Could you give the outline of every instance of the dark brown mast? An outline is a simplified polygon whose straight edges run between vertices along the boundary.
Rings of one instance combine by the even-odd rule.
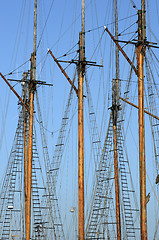
[[[34,95],[36,87],[35,83],[36,73],[36,49],[37,29],[37,0],[35,0],[34,5],[34,32],[33,49],[33,53],[31,57],[31,72],[29,86],[29,105],[30,109],[29,116],[29,134],[28,153],[28,166],[27,171],[28,169],[27,176],[27,182],[28,180],[27,187],[27,207],[26,226],[26,240],[28,240],[30,239],[30,235],[31,215],[31,193],[32,173],[32,150],[33,130],[33,122],[34,102]]]
[[[119,106],[119,80],[118,82],[119,76],[119,51],[117,45],[116,47],[116,79],[113,79],[113,86],[112,105],[113,124],[113,133],[114,151],[114,167],[115,185],[115,193],[116,209],[116,213],[117,231],[117,239],[120,240],[121,238],[121,232],[120,213],[120,199],[119,176],[118,163],[117,144],[117,122]],[[118,40],[118,23],[117,4],[117,0],[115,0],[115,32],[116,40]]]
[[[142,240],[146,240],[147,238],[147,222],[146,201],[146,178],[145,157],[145,139],[144,118],[144,72],[143,68],[144,64],[145,48],[145,41],[146,37],[145,28],[145,1],[141,0],[141,8],[142,10],[138,12],[138,38],[137,55],[138,75],[138,96],[139,116],[139,157],[140,177],[140,220],[141,234],[141,238]]]
[[[82,32],[80,32],[79,41],[79,65],[78,84],[78,169],[79,199],[79,240],[84,240],[84,152],[83,133],[83,85],[85,70],[85,63],[84,65],[85,57],[85,0],[82,0]]]

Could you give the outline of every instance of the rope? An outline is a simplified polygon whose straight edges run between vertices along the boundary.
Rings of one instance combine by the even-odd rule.
[[[53,6],[54,0],[52,0],[52,2],[47,16],[43,29],[38,43],[37,46],[36,53],[38,49],[42,40],[43,35],[48,21],[51,11]]]

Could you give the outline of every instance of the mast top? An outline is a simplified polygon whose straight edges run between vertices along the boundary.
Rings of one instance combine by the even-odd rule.
[[[37,0],[35,0],[34,5],[34,27],[33,42],[33,61],[32,65],[33,63],[32,76],[32,80],[35,81],[36,77],[36,50],[37,34]]]
[[[146,27],[145,14],[146,10],[145,9],[145,0],[141,0],[141,4],[142,18],[142,40],[145,40],[146,38]]]
[[[34,5],[34,27],[33,42],[33,53],[36,53],[36,49],[37,35],[37,0],[35,0]]]
[[[82,23],[81,38],[81,51],[82,49],[81,54],[81,59],[79,60],[84,61],[85,59],[85,0],[82,0]]]

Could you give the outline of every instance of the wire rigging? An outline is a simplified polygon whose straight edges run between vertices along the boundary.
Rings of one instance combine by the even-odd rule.
[[[17,70],[23,66],[30,61],[30,57],[29,59],[18,67],[13,70],[9,73],[4,75],[5,76],[11,75]]]
[[[86,33],[97,30],[104,27],[105,26],[113,25],[115,22],[113,21],[111,22],[98,27],[85,31],[85,33]],[[128,17],[123,18],[118,20],[118,22],[120,22],[124,20],[126,20],[137,15],[138,14],[134,14]]]
[[[92,59],[97,49],[100,44],[104,34],[105,30],[102,32],[102,34],[97,44],[96,48],[95,48],[93,53],[92,54],[91,58],[89,59]]]
[[[131,40],[135,39],[136,32],[135,32],[128,41],[128,42],[123,45],[122,48],[123,49],[127,44],[128,46],[128,44]]]
[[[48,14],[43,28],[39,41],[37,45],[37,47],[36,52],[39,48],[40,44],[41,43],[44,32],[47,25],[48,20],[53,6],[54,0],[52,0],[52,1]]]
[[[73,50],[78,44],[77,42],[74,46],[69,49],[66,53],[59,57],[56,58],[59,59],[63,57],[67,57],[66,56],[75,52],[77,52],[77,50],[76,50],[72,52],[70,51]]]
[[[119,36],[123,35],[121,34],[123,33],[127,30],[129,29],[136,24],[136,21],[128,27],[126,28],[117,35]]]

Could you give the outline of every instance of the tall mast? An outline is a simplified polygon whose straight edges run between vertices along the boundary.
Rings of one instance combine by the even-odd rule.
[[[85,57],[85,0],[82,0],[82,31],[80,32],[79,39],[79,64],[78,83],[78,174],[79,194],[79,240],[84,240],[84,152],[83,133],[83,85],[85,70],[85,63],[84,65]]]
[[[27,189],[27,208],[26,227],[26,240],[28,240],[30,239],[30,235],[31,217],[31,193],[32,173],[32,150],[33,130],[33,122],[34,102],[34,94],[36,87],[35,83],[36,73],[36,49],[37,29],[37,0],[35,0],[34,5],[34,28],[33,47],[33,53],[31,56],[31,70],[29,86],[29,105],[30,109],[29,118],[29,134],[28,153],[28,167],[27,182],[28,180]]]
[[[120,200],[119,195],[120,197],[119,186],[119,178],[118,163],[117,144],[117,122],[119,106],[119,82],[118,84],[119,76],[119,51],[117,45],[116,48],[116,77],[117,78],[113,79],[113,87],[112,102],[112,106],[113,124],[113,133],[114,151],[114,166],[115,184],[115,191],[116,209],[116,213],[117,231],[117,240],[120,240],[121,238],[121,232],[120,213]],[[116,40],[118,40],[118,23],[117,4],[117,0],[115,0],[115,32]]]
[[[24,147],[24,186],[25,202],[25,225],[27,221],[26,219],[27,217],[27,186],[28,180],[27,182],[28,168],[28,152],[27,147],[28,149],[27,138],[27,132],[28,128],[27,130],[28,123],[27,118],[28,114],[26,110],[25,106],[23,106],[23,131]],[[27,84],[26,82],[28,73],[24,73],[24,77],[22,78],[24,78],[23,91],[23,100],[26,105],[27,97]]]
[[[139,115],[139,156],[140,176],[140,220],[141,236],[141,240],[147,240],[147,221],[146,202],[146,176],[145,171],[146,173],[145,162],[145,139],[144,118],[144,72],[143,68],[144,64],[145,48],[145,41],[146,37],[145,24],[145,1],[141,0],[141,11],[138,12],[138,38],[137,55],[138,75],[138,95]]]

